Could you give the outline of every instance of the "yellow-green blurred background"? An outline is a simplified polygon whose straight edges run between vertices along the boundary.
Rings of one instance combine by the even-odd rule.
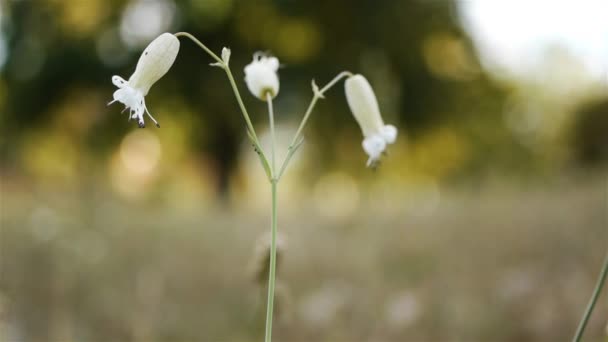
[[[375,90],[385,122],[399,126],[399,138],[378,170],[366,169],[361,134],[347,107],[341,82],[318,104],[305,131],[306,140],[279,186],[280,263],[275,338],[280,341],[559,341],[570,339],[592,290],[608,241],[608,26],[606,1],[366,0],[130,0],[2,0],[0,8],[0,341],[254,341],[262,339],[270,204],[269,185],[246,137],[245,126],[225,75],[191,41],[183,40],[175,65],[148,93],[147,106],[163,126],[140,129],[121,112],[122,105],[105,106],[113,94],[112,75],[129,78],[144,47],[161,32],[189,31],[218,53],[226,45],[233,51],[230,64],[258,132],[267,143],[267,106],[246,91],[242,72],[255,51],[268,51],[281,59],[281,91],[274,104],[282,156],[312,96],[311,79],[322,85],[344,70],[365,74]],[[589,341],[605,340],[608,308],[604,294],[585,334]]]

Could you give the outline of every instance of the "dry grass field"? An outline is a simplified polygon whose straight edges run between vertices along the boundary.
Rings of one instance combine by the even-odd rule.
[[[449,189],[415,200],[396,189],[382,199],[365,197],[352,215],[336,217],[324,216],[311,197],[280,217],[281,245],[279,259],[276,340],[285,341],[564,341],[571,338],[595,282],[608,240],[606,182],[601,176],[582,180],[570,180],[543,186],[486,187],[475,190]],[[3,186],[0,252],[0,331],[3,341],[251,341],[262,339],[265,298],[265,238],[269,218],[264,214],[236,205],[211,205],[179,212],[153,204],[137,206],[120,202],[100,192],[76,193],[17,191],[5,182]],[[604,294],[587,330],[586,341],[603,341],[608,311]]]

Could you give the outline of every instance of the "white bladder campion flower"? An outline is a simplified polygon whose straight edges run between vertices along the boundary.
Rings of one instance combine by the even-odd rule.
[[[138,61],[135,71],[127,82],[119,76],[113,76],[112,81],[119,89],[114,92],[113,99],[108,105],[117,101],[123,103],[129,111],[129,119],[137,119],[139,127],[145,127],[143,116],[145,112],[155,124],[160,127],[158,123],[149,112],[145,103],[145,98],[151,86],[167,73],[174,62],[178,53],[180,44],[178,39],[173,34],[167,33],[163,33],[149,44],[144,51]]]
[[[250,92],[255,96],[264,101],[266,100],[267,92],[273,98],[279,93],[279,81],[277,72],[279,67],[279,61],[276,57],[263,55],[265,54],[258,52],[253,55],[253,61],[244,68],[246,84]]]
[[[385,150],[387,145],[395,142],[397,137],[397,128],[392,125],[385,125],[381,116],[377,100],[372,88],[368,81],[364,76],[358,74],[350,77],[345,81],[345,91],[348,104],[353,115],[361,128],[364,138],[362,144],[364,151],[368,154],[369,158],[367,162],[367,166],[375,166],[379,161],[382,154]]]

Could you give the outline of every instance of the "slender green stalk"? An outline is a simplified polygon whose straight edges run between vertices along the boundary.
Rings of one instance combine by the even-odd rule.
[[[277,186],[278,180],[272,178],[271,182],[272,202],[271,234],[270,264],[269,271],[268,288],[267,307],[265,337],[265,342],[271,342],[272,338],[273,309],[274,307],[274,297],[276,277],[276,246],[277,224]]]
[[[317,93],[315,93],[308,107],[298,128],[294,136],[290,145],[290,147],[295,145],[295,143],[299,137],[302,133],[303,129],[305,126],[311,113],[320,97]]]
[[[214,53],[201,42],[196,38],[189,33],[185,32],[179,32],[174,34],[175,37],[178,37],[183,36],[188,38],[198,45],[201,48],[206,52],[220,64],[224,64],[223,60],[218,56]]]
[[[594,290],[592,294],[591,298],[583,315],[573,338],[573,342],[578,342],[580,341],[585,330],[589,319],[593,311],[602,289],[608,276],[608,254],[607,254]],[[608,207],[608,191],[606,194],[606,204]]]
[[[272,176],[275,177],[276,175],[276,160],[275,162],[276,156],[276,138],[275,134],[274,115],[273,109],[272,98],[270,92],[266,92],[266,98],[268,105],[269,118],[271,138],[271,158],[272,172]]]
[[[602,289],[605,283],[606,279],[608,275],[608,254],[605,260],[597,283],[587,307],[580,322],[575,335],[573,339],[574,342],[579,342],[581,339],[589,319],[593,311]]]
[[[322,95],[344,77],[350,77],[354,75],[350,72],[348,71],[344,71],[340,73],[333,79],[324,87],[320,90],[320,92]]]
[[[276,144],[274,120],[274,114],[272,101],[272,97],[270,93],[266,93],[266,100],[268,104],[269,117],[271,137],[271,181],[272,206],[271,221],[271,240],[269,274],[267,304],[266,324],[265,335],[265,341],[270,342],[272,338],[272,325],[273,319],[274,297],[276,278],[276,246],[277,224],[277,190],[278,180],[276,177],[276,167],[275,158]]]
[[[249,133],[254,143],[261,154],[262,157],[265,158],[264,152],[260,149],[260,144],[256,133],[252,123],[249,115],[243,102],[239,91],[233,76],[229,67],[227,63],[214,53],[195,37],[190,34],[186,32],[179,32],[174,34],[177,38],[181,36],[186,37],[190,39],[214,59],[218,62],[214,64],[221,67],[226,73],[240,108],[247,125]]]
[[[351,72],[345,71],[340,73],[326,85],[321,89],[319,90],[313,80],[313,97],[294,136],[290,145],[288,148],[288,154],[282,165],[276,179],[280,179],[293,155],[297,149],[301,144],[301,140],[300,138],[303,130],[319,98],[323,98],[324,93],[327,91],[343,78],[345,77],[349,77],[353,75]]]
[[[323,97],[324,93],[332,87],[340,80],[345,77],[352,76],[352,72],[344,71],[339,74],[326,85],[318,91],[314,91],[313,97],[302,120],[294,137],[292,141],[291,146],[293,146],[300,136],[303,129],[306,124],[309,117],[318,99]]]
[[[232,88],[244,118],[247,124],[248,128],[252,135],[252,137],[257,144],[260,145],[259,141],[251,121],[249,115],[243,102],[237,86],[233,76],[229,67],[226,65],[224,69],[230,82]],[[259,151],[263,154],[261,150]]]

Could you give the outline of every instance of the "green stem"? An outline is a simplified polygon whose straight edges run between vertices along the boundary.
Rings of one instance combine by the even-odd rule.
[[[351,72],[347,71],[343,71],[336,76],[324,87],[320,90],[320,93],[323,94],[332,87],[340,80],[345,77],[350,77],[354,75]]]
[[[605,282],[608,275],[608,255],[607,255],[602,268],[600,275],[593,293],[585,312],[580,322],[575,335],[573,339],[574,342],[579,342],[581,339],[589,319],[593,311],[600,294]]]
[[[299,141],[303,130],[319,98],[322,98],[325,92],[327,91],[343,78],[352,76],[353,74],[347,71],[344,71],[340,73],[326,85],[321,89],[317,91],[313,80],[313,97],[294,136],[290,145],[288,148],[288,154],[282,165],[276,179],[280,179],[297,148],[300,144]]]
[[[290,145],[290,147],[295,145],[296,142],[299,137],[302,133],[303,129],[305,126],[311,113],[315,106],[319,98],[318,94],[315,93],[308,107],[298,128]]]
[[[223,60],[218,56],[214,53],[201,42],[196,38],[190,34],[186,32],[179,32],[174,34],[175,37],[179,37],[182,36],[186,37],[190,39],[201,48],[206,52],[220,64],[224,64]]]
[[[271,218],[271,238],[270,259],[269,272],[268,289],[266,322],[265,339],[266,342],[270,342],[272,338],[272,325],[273,319],[274,297],[276,277],[276,246],[277,224],[277,191],[278,179],[276,179],[276,168],[275,157],[276,145],[274,119],[274,114],[271,95],[268,91],[266,94],[266,98],[268,105],[271,139],[271,176],[272,209]]]
[[[249,133],[252,139],[259,150],[263,158],[266,158],[263,152],[260,148],[260,144],[254,128],[249,115],[243,102],[239,91],[233,76],[229,67],[221,58],[214,53],[195,37],[190,34],[186,32],[179,32],[174,34],[177,37],[183,36],[188,38],[191,40],[207,53],[214,59],[217,61],[217,65],[221,67],[226,73],[242,113],[247,125]]]
[[[239,91],[233,76],[229,67],[226,65],[224,69],[229,79],[232,88],[240,108],[249,130],[253,138],[258,145],[260,145],[259,141],[251,121],[249,115],[243,102]],[[264,152],[260,151],[262,154]]]
[[[271,342],[272,338],[273,308],[274,308],[274,297],[276,277],[275,275],[276,271],[276,246],[277,224],[277,186],[278,180],[272,178],[271,182],[272,202],[271,234],[270,264],[269,271],[267,307],[265,338],[265,342]]]
[[[275,177],[276,175],[276,166],[275,157],[276,139],[275,135],[274,114],[273,110],[272,97],[270,92],[266,92],[266,98],[268,105],[269,118],[271,138],[271,158],[272,172],[272,176]]]
[[[345,71],[339,74],[326,85],[318,92],[314,92],[313,97],[302,120],[292,141],[291,146],[295,144],[301,134],[303,129],[306,124],[309,117],[318,99],[323,96],[326,91],[327,91],[333,86],[340,80],[345,77],[348,77],[353,75],[351,72]]]

